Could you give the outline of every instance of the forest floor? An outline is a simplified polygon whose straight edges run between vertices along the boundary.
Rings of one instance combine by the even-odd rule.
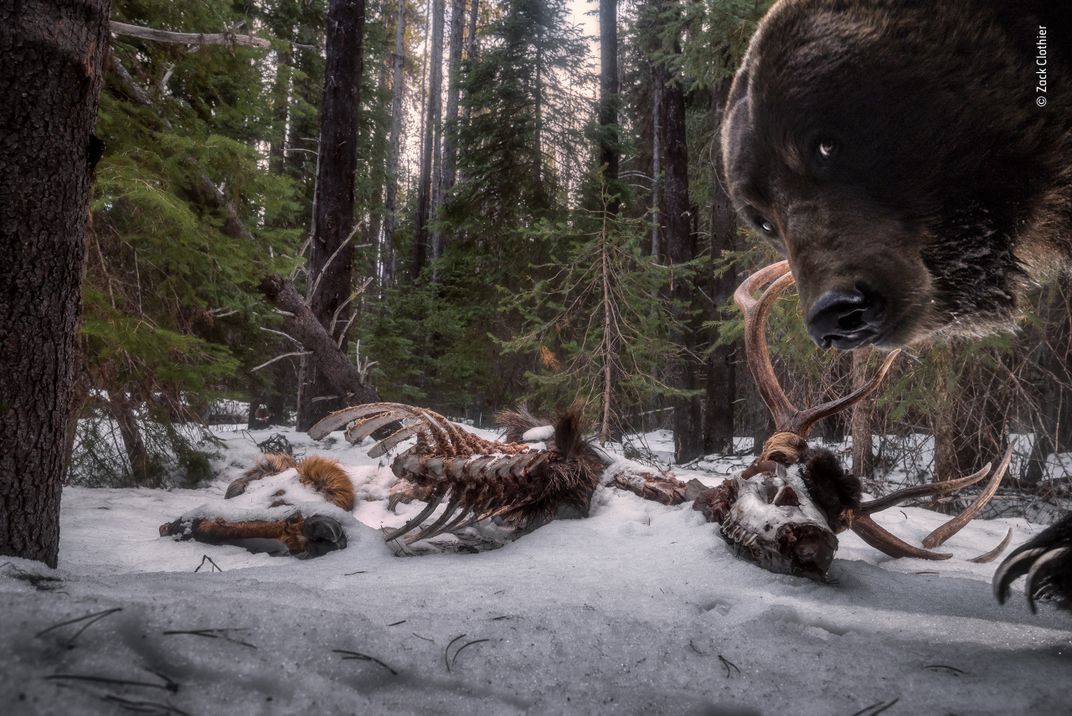
[[[313,445],[303,434],[286,434],[300,451],[333,455],[364,485],[346,549],[309,562],[157,537],[157,527],[202,503],[219,501],[227,482],[252,462],[266,433],[219,432],[226,442],[216,482],[199,490],[65,489],[59,570],[19,559],[0,559],[0,710],[7,714],[142,713],[581,713],[952,714],[1067,713],[1072,702],[1072,618],[1045,605],[1033,616],[1018,591],[1004,608],[995,602],[988,582],[995,566],[965,561],[992,548],[1012,526],[1016,544],[1042,529],[1021,519],[976,520],[945,545],[955,558],[942,562],[888,559],[851,534],[842,535],[830,585],[772,573],[735,558],[716,530],[689,506],[665,507],[609,488],[597,491],[590,519],[556,521],[497,550],[475,554],[443,553],[407,558],[393,556],[376,528],[405,520],[383,508],[390,470],[342,441]],[[883,512],[878,521],[914,544],[946,518],[922,508]],[[702,469],[677,474],[714,484],[743,463],[730,458],[702,461]],[[648,436],[654,449],[665,449],[666,434]]]

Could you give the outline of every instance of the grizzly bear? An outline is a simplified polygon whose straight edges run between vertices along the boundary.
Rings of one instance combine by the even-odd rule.
[[[809,334],[820,346],[847,349],[870,344],[889,349],[937,335],[977,335],[1012,326],[1029,285],[1069,265],[1072,254],[1072,3],[1056,1],[962,0],[781,0],[762,20],[732,85],[723,126],[724,164],[728,188],[744,221],[787,255],[796,278]]]
[[[848,349],[869,345],[887,349],[940,337],[980,335],[1013,327],[1030,286],[1072,266],[1072,2],[1061,0],[779,0],[761,21],[729,92],[721,133],[726,185],[744,221],[787,256],[795,276],[808,333],[819,346]],[[995,594],[1003,602],[1015,577],[1028,575],[1027,598],[1050,595],[1064,608],[1072,608],[1072,514],[1011,554],[994,577]]]

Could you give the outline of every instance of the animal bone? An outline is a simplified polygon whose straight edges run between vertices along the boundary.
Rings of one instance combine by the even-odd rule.
[[[1011,448],[991,475],[990,464],[969,477],[907,488],[870,502],[859,503],[859,480],[845,474],[831,452],[810,448],[806,440],[812,427],[821,419],[837,413],[876,391],[899,352],[889,354],[874,377],[845,397],[802,410],[792,404],[781,387],[772,366],[765,335],[766,319],[774,302],[794,281],[787,262],[783,261],[756,271],[739,286],[733,298],[745,317],[745,349],[747,362],[763,399],[775,420],[776,432],[765,443],[760,456],[734,480],[734,488],[701,496],[693,507],[723,525],[722,536],[737,548],[748,546],[746,555],[771,570],[808,574],[824,573],[825,549],[831,545],[810,508],[802,506],[816,501],[824,514],[829,537],[845,529],[851,529],[872,546],[893,557],[946,559],[952,556],[908,544],[874,522],[870,515],[912,498],[955,492],[992,475],[987,487],[971,506],[930,534],[924,544],[931,548],[944,542],[977,515],[993,495],[1009,466]],[[801,466],[800,484],[791,484],[801,501],[800,514],[782,513],[788,524],[793,524],[813,535],[804,556],[812,560],[806,565],[793,551],[770,539],[769,530],[756,530],[757,520],[730,516],[735,510],[769,515],[779,494],[772,480],[785,480],[788,466]],[[751,497],[739,507],[732,497],[739,501],[746,492]],[[758,300],[752,295],[766,285]],[[834,537],[830,556],[837,549]]]
[[[408,543],[463,529],[479,521],[495,517],[521,531],[529,531],[553,519],[562,507],[584,516],[588,515],[591,497],[600,480],[603,465],[584,439],[580,428],[581,408],[575,405],[558,420],[545,450],[521,443],[489,441],[464,430],[433,411],[395,403],[374,403],[343,409],[324,418],[308,431],[315,440],[346,426],[345,438],[352,443],[360,442],[377,430],[396,428],[368,451],[370,456],[379,456],[412,436],[417,442],[393,459],[392,470],[402,481],[392,492],[392,502],[425,499],[428,505],[405,525],[386,534],[388,541],[404,537]],[[422,525],[445,499],[446,505],[437,519],[429,525]],[[516,424],[536,422],[529,414],[516,413]]]
[[[235,544],[259,551],[278,551],[301,557],[314,557],[347,547],[346,537],[341,525],[334,517],[318,514],[306,515],[289,501],[286,486],[271,493],[268,510],[279,513],[278,519],[267,519],[261,513],[241,520],[201,514],[201,508],[159,527],[160,536],[174,536],[181,540],[191,539],[211,544]],[[297,463],[289,454],[270,453],[263,456],[241,476],[228,486],[224,499],[234,499],[244,494],[259,482],[294,468],[300,484],[318,493],[328,502],[346,513],[353,511],[355,498],[354,487],[348,475],[336,461],[314,456]]]

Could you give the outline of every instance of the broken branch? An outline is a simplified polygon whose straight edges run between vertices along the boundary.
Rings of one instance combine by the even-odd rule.
[[[219,45],[228,46],[241,45],[252,46],[266,49],[271,47],[271,41],[250,34],[242,35],[233,32],[213,33],[191,33],[168,31],[124,23],[116,21],[110,21],[110,30],[113,35],[133,37],[140,39],[157,42],[203,46],[210,45]]]

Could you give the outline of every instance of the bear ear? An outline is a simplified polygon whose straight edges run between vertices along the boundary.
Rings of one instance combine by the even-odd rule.
[[[731,110],[743,99],[747,99],[750,81],[751,67],[750,57],[746,57],[743,63],[736,73],[732,81],[728,95],[726,104],[727,112]]]
[[[751,132],[751,102],[749,90],[749,79],[750,73],[747,61],[733,79],[723,111],[721,134],[722,164],[724,173],[728,178],[735,164],[733,159],[748,148],[748,138]]]

